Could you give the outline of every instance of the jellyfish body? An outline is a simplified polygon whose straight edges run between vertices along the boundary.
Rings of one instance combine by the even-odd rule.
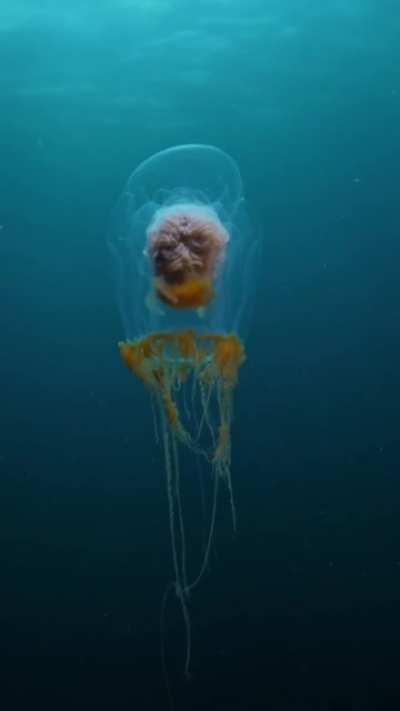
[[[245,355],[241,332],[247,325],[251,291],[254,286],[255,241],[247,218],[240,174],[236,164],[227,154],[211,146],[187,145],[167,149],[140,164],[130,177],[115,210],[111,243],[118,265],[118,294],[125,330],[125,339],[119,345],[123,362],[148,388],[157,406],[162,430],[174,572],[174,587],[182,606],[187,632],[186,673],[190,665],[190,622],[187,603],[190,591],[196,586],[206,569],[215,525],[219,480],[225,481],[229,495],[234,529],[236,521],[231,479],[231,433],[233,393]],[[206,463],[213,473],[212,509],[204,553],[197,573],[191,581],[187,577],[185,531],[181,498],[179,452],[181,445]]]

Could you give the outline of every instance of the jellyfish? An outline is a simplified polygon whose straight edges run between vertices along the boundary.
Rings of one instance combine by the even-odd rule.
[[[118,344],[122,361],[149,391],[157,416],[164,457],[173,568],[173,587],[181,605],[186,628],[185,674],[189,677],[191,648],[189,597],[207,570],[214,533],[219,494],[224,485],[229,500],[233,527],[236,531],[236,514],[231,475],[231,432],[233,412],[233,395],[238,382],[239,371],[246,358],[243,334],[247,327],[255,282],[254,270],[257,244],[248,219],[239,169],[232,158],[216,147],[205,145],[180,145],[160,152],[141,163],[131,175],[114,211],[110,243],[116,259],[118,296],[124,328],[124,339]],[[212,489],[209,521],[201,558],[196,574],[190,580],[188,574],[184,510],[181,492],[181,453],[183,449],[205,465],[211,474]]]

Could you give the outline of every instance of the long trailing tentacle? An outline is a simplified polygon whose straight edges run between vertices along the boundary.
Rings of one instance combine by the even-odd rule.
[[[208,565],[215,527],[217,506],[219,476],[214,476],[213,495],[212,509],[206,544],[200,568],[199,572],[196,578],[189,584],[185,590],[186,594],[189,594],[193,589],[197,587],[203,577]]]
[[[166,646],[165,625],[166,609],[169,596],[175,587],[174,583],[169,583],[164,592],[160,613],[160,636],[161,658],[162,675],[167,693],[169,707],[170,711],[174,711],[175,707],[172,692],[170,680],[168,672],[166,657]]]
[[[167,485],[167,490],[171,543],[175,581],[174,583],[176,595],[180,602],[185,627],[186,641],[185,670],[185,676],[190,680],[191,640],[191,624],[186,597],[184,580],[187,572],[184,572],[183,561],[185,561],[185,551],[184,536],[181,535],[181,550],[180,563],[178,557],[178,550],[176,532],[176,518],[178,518],[178,527],[183,526],[179,490],[179,477],[175,467],[175,456],[171,457],[171,446],[173,452],[177,442],[170,444],[170,436],[174,442],[163,408],[162,409],[162,426],[164,450]],[[175,511],[174,499],[177,499],[177,503],[178,511]]]
[[[177,507],[177,516],[179,529],[181,552],[181,566],[182,588],[184,592],[187,587],[186,553],[186,543],[185,530],[183,518],[183,511],[181,499],[180,471],[178,451],[178,447],[176,439],[173,434],[171,434],[173,459],[175,475],[175,492]]]
[[[236,533],[237,527],[237,521],[236,508],[233,493],[231,470],[231,433],[232,411],[232,388],[225,383],[218,383],[217,392],[217,398],[220,415],[220,422],[219,439],[216,450],[213,463],[217,476],[224,479],[228,489],[231,511],[233,532]]]

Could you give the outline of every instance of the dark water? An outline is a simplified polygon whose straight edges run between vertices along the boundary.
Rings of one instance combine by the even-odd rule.
[[[290,0],[167,2],[162,0],[53,2],[4,0],[0,8],[0,155],[1,502],[0,669],[1,709],[143,709],[168,708],[159,663],[159,608],[171,566],[162,454],[155,444],[149,398],[121,366],[116,345],[122,334],[105,235],[109,212],[129,173],[139,161],[167,146],[189,142],[215,143],[239,161],[252,213],[261,226],[264,253],[253,326],[235,405],[233,472],[239,528],[235,541],[229,531],[229,512],[222,506],[210,574],[193,597],[193,682],[182,681],[183,641],[180,612],[171,604],[167,618],[168,661],[177,709],[268,709],[280,711],[399,709],[400,565],[399,292],[400,6],[393,0]]]

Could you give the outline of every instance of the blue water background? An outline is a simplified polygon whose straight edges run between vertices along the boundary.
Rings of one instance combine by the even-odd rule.
[[[399,322],[400,7],[397,0],[201,0],[73,1],[3,0],[0,10],[0,398],[0,546],[1,554],[0,631],[2,708],[167,709],[159,662],[159,613],[161,596],[172,572],[162,454],[155,442],[149,396],[121,365],[116,344],[122,335],[106,233],[109,214],[130,172],[141,160],[168,146],[190,142],[213,143],[234,157],[240,166],[251,212],[264,241],[253,323],[235,404],[232,471],[238,512],[238,536],[232,541],[228,509],[222,505],[210,574],[193,599],[193,683],[182,682],[183,640],[179,610],[170,609],[167,626],[169,666],[177,708],[307,710],[399,709],[398,642],[400,633]],[[198,490],[194,470],[183,474],[193,478],[191,507]]]

